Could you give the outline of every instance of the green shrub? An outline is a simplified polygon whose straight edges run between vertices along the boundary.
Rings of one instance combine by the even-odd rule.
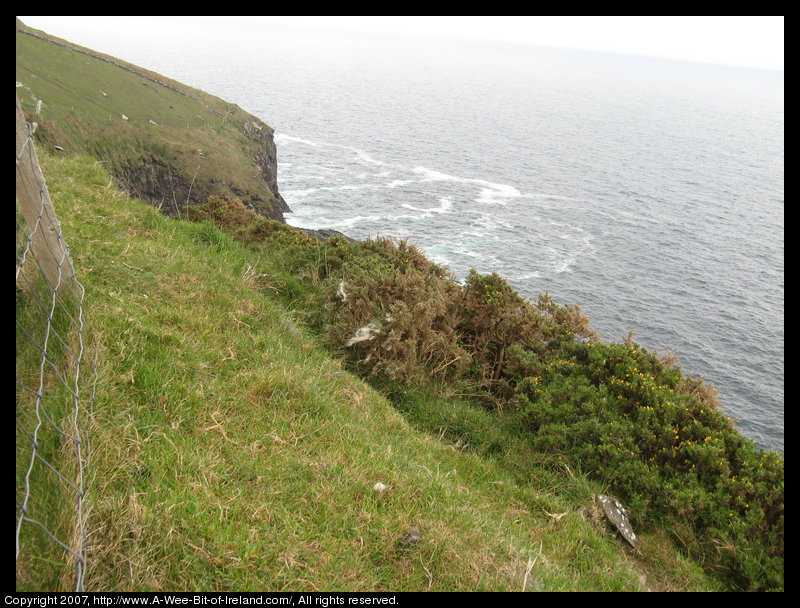
[[[188,220],[196,222],[211,222],[230,235],[239,242],[250,245],[263,243],[268,237],[280,234],[293,236],[296,231],[284,224],[266,218],[247,208],[240,199],[210,196],[206,204],[187,208],[186,212]]]
[[[379,239],[357,244],[334,244],[340,251],[341,266],[338,273],[332,273],[327,283],[329,314],[328,334],[332,343],[349,349],[358,360],[361,367],[373,375],[379,374],[395,380],[410,380],[424,375],[452,377],[464,369],[470,356],[458,343],[458,336],[455,330],[458,323],[457,307],[461,289],[442,268],[430,262],[414,247],[403,241],[396,243],[388,239]]]
[[[459,328],[461,339],[473,357],[471,370],[477,385],[491,393],[502,401],[512,396],[514,383],[527,376],[526,370],[535,369],[564,347],[577,339],[594,341],[599,337],[589,329],[589,322],[578,307],[563,307],[558,305],[546,294],[541,294],[536,301],[524,300],[499,274],[481,275],[472,269],[466,280],[460,309],[461,319]]]
[[[679,369],[667,366],[658,356],[632,344],[572,344],[570,357],[551,361],[536,374],[517,383],[514,405],[531,431],[531,441],[537,449],[561,456],[608,484],[630,507],[634,526],[645,529],[664,525],[689,530],[693,538],[681,538],[695,558],[703,561],[736,588],[751,590],[777,589],[783,586],[783,461],[774,453],[759,452],[707,398],[714,391],[698,388],[698,381],[683,378]]]

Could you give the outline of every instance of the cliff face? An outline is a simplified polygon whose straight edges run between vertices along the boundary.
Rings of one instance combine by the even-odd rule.
[[[249,208],[266,217],[283,222],[283,214],[291,211],[277,189],[277,155],[272,128],[233,104],[139,67],[31,29],[17,20],[17,92],[29,119],[39,124],[37,138],[49,149],[89,153],[105,164],[119,185],[132,196],[148,201],[169,215],[179,214],[188,206],[204,204],[210,196],[237,197]]]
[[[235,197],[241,200],[246,207],[267,218],[285,223],[284,213],[291,213],[290,209],[279,192],[277,178],[277,152],[271,128],[251,115],[243,124],[242,132],[246,139],[253,163],[262,182],[262,188],[254,189],[236,180],[226,179],[226,174],[204,176],[200,179],[183,171],[174,163],[155,154],[143,159],[132,159],[117,166],[113,171],[115,180],[129,195],[152,203],[164,213],[171,216],[184,213],[186,207],[205,204],[210,196]],[[198,159],[205,158],[198,154]]]
[[[284,221],[283,213],[292,212],[278,191],[277,172],[277,152],[272,129],[257,119],[245,121],[243,127],[244,134],[253,144],[253,160],[261,175],[264,182],[268,187],[274,198],[269,209],[258,209],[265,201],[253,200],[250,204],[254,210],[274,220]],[[242,201],[248,204],[247,200]]]

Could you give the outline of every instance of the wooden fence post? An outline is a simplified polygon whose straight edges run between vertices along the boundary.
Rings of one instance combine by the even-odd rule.
[[[32,136],[32,131],[25,120],[20,102],[17,96],[16,101],[16,196],[27,225],[31,251],[52,289],[68,287],[75,275],[67,246],[62,237],[59,223],[53,207],[37,157]]]

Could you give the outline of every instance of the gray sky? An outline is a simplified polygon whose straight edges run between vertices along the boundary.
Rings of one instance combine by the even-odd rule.
[[[250,25],[260,22],[312,28],[387,34],[405,34],[501,41],[679,59],[721,64],[784,70],[784,16],[615,16],[611,17],[549,16],[538,17],[466,16],[428,17],[424,16],[274,17],[258,17],[205,17],[215,23],[244,21]],[[19,17],[28,25],[68,39],[71,23],[78,27],[80,22],[94,21],[99,27],[104,17],[61,17]]]

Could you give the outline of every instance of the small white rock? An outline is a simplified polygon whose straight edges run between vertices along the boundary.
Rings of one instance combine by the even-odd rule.
[[[380,482],[378,482],[373,486],[373,490],[380,493],[384,492],[387,488],[388,487],[384,484]]]

